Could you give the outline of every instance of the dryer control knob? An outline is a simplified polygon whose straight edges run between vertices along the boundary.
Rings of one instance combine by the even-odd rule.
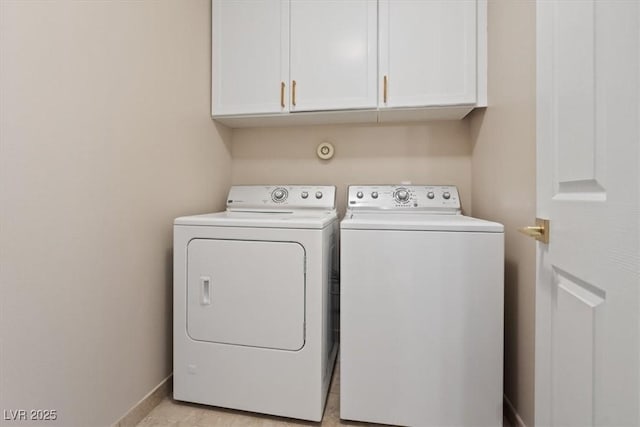
[[[357,192],[356,196],[358,199],[362,199],[364,195],[363,196],[363,192],[359,191],[360,192]]]
[[[307,191],[303,191],[301,194],[301,197],[304,199],[308,198],[308,193]]]
[[[427,197],[430,199],[434,199],[435,195],[434,192],[431,191],[427,193]]]
[[[323,197],[323,193],[321,191],[317,191],[319,192],[316,192],[315,196],[317,199],[321,199]]]
[[[284,188],[276,188],[272,193],[272,197],[273,201],[278,202],[282,202],[286,200],[288,193]]]
[[[374,199],[377,199],[378,197],[378,192],[375,192],[375,191],[371,193],[371,197]]]
[[[450,199],[451,196],[449,192],[444,192],[443,194],[443,198],[447,200]]]

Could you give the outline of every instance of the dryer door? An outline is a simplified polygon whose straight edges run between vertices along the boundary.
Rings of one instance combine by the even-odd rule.
[[[209,239],[194,239],[188,244],[187,297],[187,332],[192,339],[217,343],[296,351],[304,346],[305,286],[305,250],[299,243],[289,242]]]

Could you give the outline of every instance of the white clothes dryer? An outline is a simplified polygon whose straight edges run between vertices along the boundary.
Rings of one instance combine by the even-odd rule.
[[[331,271],[337,269],[337,217],[335,207],[335,186],[282,186],[235,186],[230,189],[226,212],[176,218],[174,228],[174,398],[179,400],[314,421],[321,421],[338,347],[334,338],[331,311]]]
[[[457,189],[453,186],[350,186],[348,192],[348,211],[341,225],[341,329],[340,334],[341,382],[341,419],[409,426],[502,426],[503,376],[503,292],[504,242],[502,225],[461,215],[461,207]]]

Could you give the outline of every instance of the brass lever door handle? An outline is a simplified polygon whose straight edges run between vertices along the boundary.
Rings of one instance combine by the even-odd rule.
[[[529,226],[518,229],[518,231],[543,243],[549,243],[550,221],[545,219],[536,218],[536,226]]]

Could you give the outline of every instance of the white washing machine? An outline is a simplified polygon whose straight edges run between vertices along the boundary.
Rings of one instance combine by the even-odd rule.
[[[174,227],[174,398],[178,400],[315,421],[321,421],[337,351],[331,316],[331,271],[337,268],[336,248],[338,223],[335,208],[335,186],[288,186],[235,186],[230,189],[226,212],[177,218]]]
[[[504,242],[502,225],[461,215],[461,203],[455,186],[350,186],[348,192],[348,211],[341,225],[341,337],[340,341],[341,375],[341,419],[411,426],[502,426],[503,376],[503,294]]]

